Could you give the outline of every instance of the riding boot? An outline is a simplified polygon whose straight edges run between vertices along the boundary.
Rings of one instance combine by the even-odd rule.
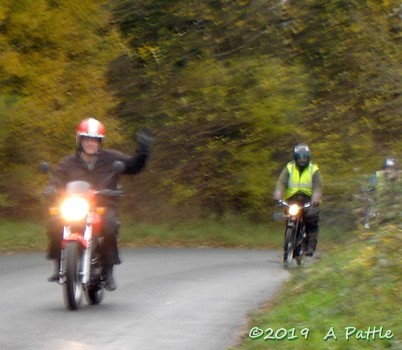
[[[314,232],[312,232],[308,233],[307,238],[306,256],[313,256],[314,252],[315,252],[318,238],[318,231]]]
[[[54,259],[54,271],[52,275],[48,277],[48,281],[51,282],[58,282],[59,280],[60,261],[61,260]]]
[[[109,265],[105,266],[106,284],[105,289],[108,291],[114,291],[116,288],[116,284],[113,275],[113,265]]]

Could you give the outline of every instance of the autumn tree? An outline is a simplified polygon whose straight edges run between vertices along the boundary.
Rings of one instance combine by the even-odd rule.
[[[331,164],[341,170],[345,161],[350,168],[357,167],[366,171],[373,167],[373,163],[366,160],[374,156],[373,160],[379,163],[388,154],[400,154],[401,112],[401,41],[401,10],[399,1],[331,1],[311,0],[302,2],[290,0],[283,7],[288,22],[281,34],[287,36],[288,47],[292,57],[304,63],[315,82],[315,96],[310,106],[307,120],[312,132],[318,136],[324,133],[326,137],[315,139],[321,150],[331,150],[328,161],[332,160]]]
[[[0,3],[0,131],[0,164],[2,171],[0,182],[1,201],[0,208],[18,208],[23,212],[33,209],[30,205],[39,197],[42,186],[37,184],[43,180],[35,169],[39,161],[45,159],[54,163],[63,155],[74,150],[75,136],[75,126],[80,119],[92,115],[101,117],[112,130],[117,129],[117,122],[107,116],[107,112],[113,105],[113,100],[107,90],[104,78],[108,62],[118,55],[120,51],[118,35],[111,25],[106,1],[78,0],[65,1],[51,0],[5,0]],[[120,133],[115,132],[115,139],[118,143]]]
[[[274,173],[283,162],[282,156],[285,148],[287,157],[291,144],[299,140],[300,132],[292,126],[298,126],[300,122],[300,113],[308,102],[309,95],[308,78],[302,66],[288,63],[269,50],[279,44],[266,41],[272,9],[278,9],[278,2],[254,1],[116,1],[114,11],[115,18],[130,45],[128,53],[115,61],[110,72],[111,82],[121,102],[115,113],[133,126],[138,121],[154,127],[158,132],[153,168],[158,175],[159,181],[155,181],[158,191],[164,191],[174,203],[200,209],[202,213],[215,213],[222,215],[228,211],[255,213],[263,213],[270,198],[275,178]]]

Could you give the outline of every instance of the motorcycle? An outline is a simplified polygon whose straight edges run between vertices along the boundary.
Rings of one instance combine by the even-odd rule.
[[[121,189],[115,190],[108,189],[95,191],[87,181],[73,181],[66,184],[66,188],[61,195],[59,205],[49,208],[50,215],[57,215],[62,222],[63,228],[61,246],[61,256],[59,270],[59,284],[63,286],[64,303],[69,310],[77,310],[81,306],[83,293],[89,305],[97,305],[103,300],[106,277],[100,256],[100,248],[102,241],[100,234],[100,229],[102,221],[102,215],[106,213],[106,208],[97,206],[97,199],[101,196],[123,196]],[[114,164],[116,172],[121,172],[125,166],[121,161]],[[47,167],[42,164],[42,171]]]
[[[306,258],[305,252],[306,248],[306,226],[303,217],[304,210],[312,205],[309,203],[302,204],[298,203],[289,203],[281,200],[279,204],[285,208],[286,228],[284,238],[284,264],[287,268],[295,257],[296,259],[297,265],[303,265]]]

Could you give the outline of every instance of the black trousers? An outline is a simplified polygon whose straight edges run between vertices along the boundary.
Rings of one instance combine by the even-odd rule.
[[[100,243],[99,245],[101,258],[104,265],[109,265],[120,264],[120,260],[118,250],[118,245],[117,243],[120,224],[118,218],[117,211],[112,208],[107,208],[105,213],[102,217],[100,238]],[[50,217],[47,226],[47,232],[49,240],[49,244],[47,258],[49,259],[60,260],[61,252],[61,244],[63,232],[63,224],[59,217]]]
[[[305,209],[304,214],[304,218],[306,225],[307,242],[307,246],[315,251],[318,241],[319,225],[318,227],[320,210],[318,206],[313,206],[315,207],[310,207]]]

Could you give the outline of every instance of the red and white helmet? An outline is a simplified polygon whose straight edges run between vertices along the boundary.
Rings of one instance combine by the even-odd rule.
[[[106,130],[104,126],[101,122],[94,118],[87,118],[83,120],[82,120],[78,126],[77,125],[76,136],[76,141],[78,145],[80,142],[80,138],[83,136],[88,137],[97,138],[102,140],[106,135]]]

